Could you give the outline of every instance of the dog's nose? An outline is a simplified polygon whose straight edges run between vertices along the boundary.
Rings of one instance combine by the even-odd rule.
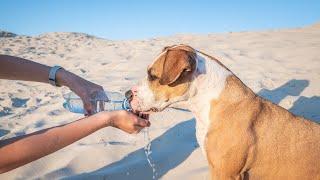
[[[132,100],[133,96],[133,94],[132,90],[129,90],[125,92],[125,98],[129,100]]]
[[[137,86],[133,86],[131,89],[131,90],[133,93],[137,92],[138,87]]]

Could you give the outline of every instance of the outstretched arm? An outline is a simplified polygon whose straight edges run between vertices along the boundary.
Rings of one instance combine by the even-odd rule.
[[[17,57],[5,55],[0,55],[0,79],[18,80],[31,81],[46,83],[48,83],[48,75],[51,67],[41,64],[32,61]],[[58,71],[57,76],[57,80],[59,80],[60,85],[67,85],[65,81],[64,82],[64,77],[66,72],[60,71]]]
[[[115,111],[111,112],[101,112],[92,116],[86,117],[68,124],[47,129],[46,129],[27,135],[0,141],[0,174],[11,170],[47,155],[56,151],[104,127],[111,126],[118,128],[128,133],[138,133],[143,128],[150,125],[149,121],[138,117],[130,112],[124,111]]]
[[[4,55],[0,55],[0,79],[18,80],[31,81],[39,82],[48,83],[49,72],[51,67],[28,60],[21,58],[12,56]],[[92,95],[100,91],[104,92],[103,88],[100,86],[84,79],[70,72],[63,69],[57,70],[56,78],[58,85],[63,86],[67,86],[81,98],[84,104],[84,108],[86,109],[88,115],[95,113],[95,105],[91,100]]]

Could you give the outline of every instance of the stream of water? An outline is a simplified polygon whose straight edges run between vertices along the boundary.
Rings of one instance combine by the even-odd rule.
[[[144,148],[145,153],[148,163],[152,170],[153,175],[153,179],[156,179],[157,174],[156,170],[155,165],[152,161],[151,154],[152,153],[151,148],[151,141],[149,133],[149,127],[147,127],[146,129],[145,127],[144,134],[144,139],[146,143],[145,147]]]

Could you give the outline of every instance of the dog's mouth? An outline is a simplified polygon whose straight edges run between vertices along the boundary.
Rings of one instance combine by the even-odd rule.
[[[138,112],[146,114],[150,114],[162,111],[157,108],[153,107],[147,110],[139,111],[141,110],[134,110],[133,108],[133,112]]]
[[[149,120],[150,113],[143,112],[139,111],[132,110],[132,112],[141,118],[143,118]]]
[[[131,108],[132,112],[136,114],[140,117],[147,119],[149,118],[149,114],[156,112],[159,112],[159,109],[154,107],[153,107],[148,110],[142,110],[144,111],[137,109],[133,108],[136,106],[132,105],[132,101],[133,101],[135,95],[134,94],[131,90],[130,90],[125,93],[125,97],[128,101],[131,106]]]
[[[153,107],[149,110],[152,112],[158,112],[161,111],[157,108]]]
[[[136,106],[132,104],[136,103],[134,101],[134,99],[135,93],[131,90],[129,90],[125,92],[125,97],[129,102],[131,106],[133,112],[136,113],[150,114],[155,112],[159,112],[160,111],[159,109],[155,107],[151,107],[151,108],[147,110],[143,110],[135,109]]]
[[[154,113],[161,112],[165,109],[171,106],[169,105],[171,104],[167,105],[163,107],[158,108],[156,107],[152,107],[146,111],[142,111],[145,113],[150,113],[148,114]]]

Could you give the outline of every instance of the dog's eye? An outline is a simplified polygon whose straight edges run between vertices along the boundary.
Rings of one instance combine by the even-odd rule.
[[[151,81],[153,81],[157,79],[157,76],[151,75],[153,74],[148,74],[148,79]]]
[[[149,69],[148,72],[148,80],[150,81],[157,80],[155,79],[159,78],[151,73],[151,69]]]

